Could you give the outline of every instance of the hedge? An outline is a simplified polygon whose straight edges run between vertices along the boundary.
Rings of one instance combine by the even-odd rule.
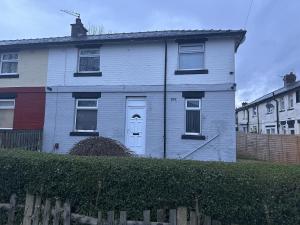
[[[128,210],[130,218],[141,217],[142,209],[156,209],[164,207],[172,208],[179,206],[193,207],[195,203],[195,198],[199,198],[201,208],[204,213],[222,221],[230,221],[240,224],[267,224],[266,217],[274,224],[296,225],[300,223],[300,167],[295,165],[284,165],[264,163],[208,163],[191,161],[133,158],[84,157],[20,151],[6,151],[0,150],[0,202],[8,202],[10,194],[15,193],[23,200],[26,191],[41,194],[45,197],[59,197],[63,199],[69,199],[74,207],[73,211],[88,215],[96,215],[97,210]]]

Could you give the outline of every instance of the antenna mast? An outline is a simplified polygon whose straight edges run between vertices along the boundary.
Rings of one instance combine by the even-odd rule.
[[[80,13],[74,12],[75,11],[64,10],[60,10],[60,11],[73,16],[78,18],[79,20],[80,18]]]

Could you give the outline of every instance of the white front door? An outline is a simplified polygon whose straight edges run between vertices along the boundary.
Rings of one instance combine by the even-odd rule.
[[[125,142],[126,146],[137,154],[141,155],[145,154],[145,148],[146,126],[146,103],[145,98],[127,98],[126,109],[126,123],[125,138]]]

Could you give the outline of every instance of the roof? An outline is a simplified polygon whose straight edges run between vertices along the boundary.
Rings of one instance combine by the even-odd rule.
[[[297,89],[300,89],[300,81],[296,81],[295,83],[286,87],[283,87],[273,91],[253,101],[249,103],[245,106],[240,107],[236,109],[237,112],[254,106],[260,103],[262,103],[268,101],[269,101],[275,97],[281,96],[282,95],[291,91],[293,91]]]
[[[236,39],[236,50],[245,38],[246,30],[167,30],[165,31],[151,31],[143,32],[121,33],[104,34],[96,35],[89,35],[81,37],[73,37],[69,36],[31,39],[7,40],[0,41],[0,50],[23,48],[46,47],[66,45],[95,44],[99,44],[113,42],[136,41],[164,40],[175,39],[192,39],[207,38],[230,37]]]

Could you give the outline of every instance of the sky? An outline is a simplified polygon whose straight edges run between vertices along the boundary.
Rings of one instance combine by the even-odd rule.
[[[82,0],[0,0],[0,40],[63,36],[70,35],[70,24],[74,22],[74,17],[61,12],[61,8],[81,13],[82,22],[87,26],[104,27],[104,32],[128,32],[171,29],[247,29],[246,41],[241,45],[236,54],[236,81],[237,85],[236,102],[237,107],[244,101],[251,101],[265,94],[283,86],[282,77],[290,71],[300,75],[300,0],[294,0],[172,0]]]

